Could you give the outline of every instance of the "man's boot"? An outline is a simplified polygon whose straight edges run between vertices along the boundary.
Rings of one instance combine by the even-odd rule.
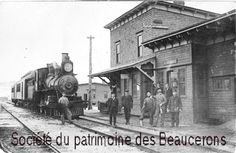
[[[65,124],[65,120],[64,115],[61,115],[62,126],[63,125]]]

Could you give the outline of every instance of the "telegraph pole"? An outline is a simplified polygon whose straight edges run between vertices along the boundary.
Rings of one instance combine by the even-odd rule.
[[[92,109],[92,100],[91,102],[92,97],[91,92],[92,94],[92,88],[91,90],[92,86],[92,77],[90,76],[92,73],[92,39],[94,39],[94,37],[90,35],[90,36],[86,38],[89,39],[90,44],[88,45],[90,45],[89,52],[89,105],[88,109]]]

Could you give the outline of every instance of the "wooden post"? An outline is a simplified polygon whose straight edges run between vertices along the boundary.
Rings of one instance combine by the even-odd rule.
[[[89,105],[88,109],[92,109],[92,102],[91,101],[92,97],[91,92],[92,88],[91,90],[92,86],[92,77],[90,76],[92,73],[92,39],[94,39],[94,37],[90,35],[90,36],[86,38],[89,39],[90,43],[89,46],[90,44],[89,53],[89,93],[88,91],[89,97]]]

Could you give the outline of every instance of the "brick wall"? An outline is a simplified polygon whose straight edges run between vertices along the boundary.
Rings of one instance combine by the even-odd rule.
[[[234,48],[234,41],[236,40],[230,40],[232,41],[228,41],[215,44],[208,46],[207,50],[208,54],[209,66],[208,65],[209,73],[209,116],[210,118],[214,118],[222,120],[227,120],[231,118],[234,118],[236,114],[235,115],[236,106],[234,94],[235,94],[235,73],[234,68],[235,58],[233,54],[231,54],[231,50],[235,49]],[[215,77],[222,78],[229,78],[230,80],[230,90],[215,90],[213,87],[213,78]]]
[[[193,103],[194,121],[197,122],[206,122],[208,119],[208,114],[209,110],[208,103],[208,84],[207,80],[208,80],[207,59],[207,55],[206,46],[204,45],[196,44],[192,44],[192,51],[193,75]]]
[[[156,68],[160,68],[164,67],[175,66],[186,64],[190,64],[192,62],[191,53],[191,44],[188,44],[184,45],[165,50],[159,51],[156,52],[157,59],[157,63]]]
[[[111,37],[110,41],[111,49],[111,67],[117,66],[116,65],[116,60],[115,43],[120,40],[121,60],[121,64],[122,64],[137,60],[137,33],[141,31],[143,31],[143,41],[149,40],[155,37],[156,37],[175,31],[199,22],[203,21],[203,19],[197,18],[190,16],[170,12],[156,9],[152,9],[134,19],[123,25],[112,31],[111,32],[110,37]],[[167,31],[166,29],[160,29],[144,28],[143,25],[149,25],[153,24],[154,19],[162,20],[162,22],[163,22],[161,26],[166,26],[168,27]],[[143,57],[152,53],[152,50],[151,50],[147,48],[143,48]]]
[[[179,69],[185,69],[185,95],[181,96],[181,98],[183,106],[183,110],[180,114],[180,120],[181,124],[189,124],[193,123],[193,82],[192,67],[191,62],[192,64],[192,48],[191,44],[187,44],[185,45],[184,45],[156,52],[157,62],[157,68],[161,68],[156,72],[163,72],[164,83],[168,82],[167,81],[167,72],[171,70],[174,72],[178,73]],[[166,64],[166,61],[172,61],[174,60],[178,61],[175,63]],[[178,77],[177,80],[179,79]]]

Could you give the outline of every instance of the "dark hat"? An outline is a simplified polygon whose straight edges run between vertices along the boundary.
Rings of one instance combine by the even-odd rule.
[[[127,90],[126,88],[125,92],[129,92],[128,88]]]

